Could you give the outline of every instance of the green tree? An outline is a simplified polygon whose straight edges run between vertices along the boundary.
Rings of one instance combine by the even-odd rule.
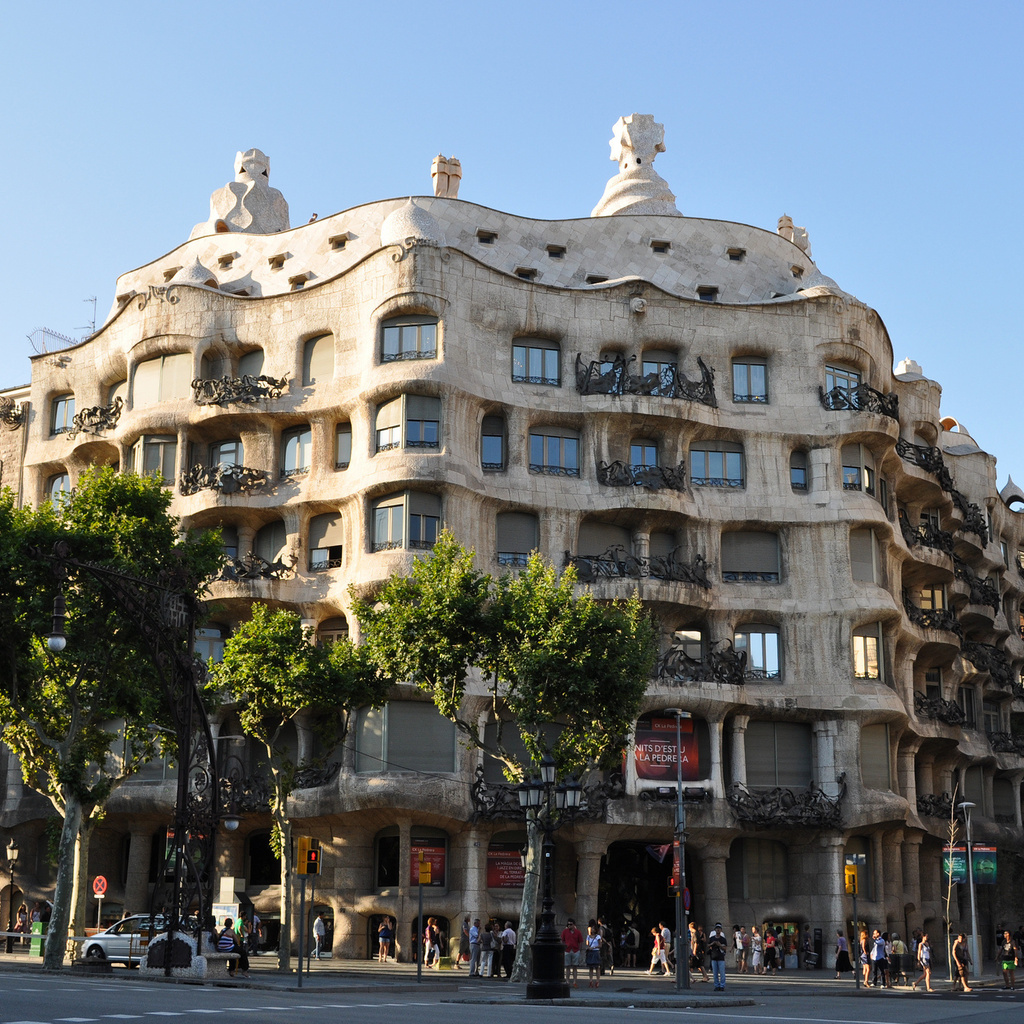
[[[475,569],[472,555],[445,530],[429,557],[415,561],[411,577],[390,579],[372,601],[362,600],[355,605],[368,656],[390,677],[410,681],[430,694],[439,711],[455,723],[467,742],[502,760],[511,782],[534,776],[545,753],[551,753],[562,778],[616,765],[641,705],[656,652],[656,633],[637,596],[612,604],[596,602],[589,590],[579,590],[572,567],[561,574],[535,554],[521,573],[504,575],[497,581]],[[533,816],[527,820],[530,852],[523,895],[514,979],[523,980],[529,971],[529,949],[536,912],[542,832]],[[488,748],[472,714],[465,717],[467,689],[475,679],[489,696],[497,740]],[[503,732],[509,719],[528,753],[529,763],[521,763]]]
[[[173,577],[175,587],[199,593],[201,582],[216,570],[221,558],[217,536],[179,536],[177,519],[168,514],[170,496],[157,481],[103,468],[83,472],[76,489],[56,504],[18,509],[9,490],[0,495],[0,666],[4,681],[0,695],[0,739],[18,755],[26,782],[44,791],[62,818],[53,911],[45,951],[45,966],[57,970],[63,962],[71,912],[88,870],[88,831],[112,791],[154,754],[155,742],[150,725],[168,720],[166,702],[146,646],[134,625],[96,576],[74,569],[62,586],[67,605],[66,650],[54,656],[45,646],[58,581],[49,555],[57,541],[65,542],[72,558],[140,578]]]
[[[265,605],[255,604],[250,621],[243,623],[225,643],[223,661],[212,670],[209,687],[218,692],[218,699],[236,707],[242,729],[262,748],[263,764],[268,774],[270,806],[281,863],[281,941],[278,964],[282,971],[290,971],[291,927],[292,831],[288,803],[299,770],[307,765],[294,763],[283,746],[284,730],[301,714],[313,722],[322,740],[332,748],[346,736],[351,713],[362,706],[382,707],[390,682],[346,639],[319,647],[294,611],[270,611]]]

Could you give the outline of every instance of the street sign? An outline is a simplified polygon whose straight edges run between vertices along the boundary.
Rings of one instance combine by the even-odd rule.
[[[683,901],[684,909],[689,912],[691,905],[691,893],[688,887],[683,889]]]
[[[93,893],[97,896],[103,897],[107,890],[107,881],[105,877],[100,874],[93,879]]]

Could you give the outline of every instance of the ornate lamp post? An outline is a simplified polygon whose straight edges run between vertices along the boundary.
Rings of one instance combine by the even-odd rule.
[[[14,899],[14,887],[15,869],[19,853],[19,848],[15,840],[11,838],[6,849],[10,880],[9,900],[8,933],[14,932]],[[13,938],[9,933],[6,941],[6,953],[11,954],[13,950]]]
[[[684,896],[686,888],[685,863],[686,814],[682,781],[681,719],[692,719],[691,713],[678,708],[667,708],[664,713],[674,716],[676,724],[677,807],[674,843],[674,851],[678,856],[677,892],[675,896],[676,957],[675,976],[675,991],[690,990],[689,961],[689,934],[685,919]]]
[[[543,831],[542,860],[542,879],[543,887],[541,924],[531,948],[533,968],[526,994],[528,999],[568,998],[571,992],[564,971],[564,946],[554,925],[553,876],[554,845],[553,834],[562,823],[573,818],[580,807],[582,795],[581,785],[573,780],[555,787],[555,762],[549,753],[541,761],[540,778],[518,786],[519,807],[528,815],[532,813],[537,826]]]
[[[978,946],[978,933],[976,909],[975,886],[973,868],[972,822],[971,813],[976,804],[970,801],[965,801],[958,804],[958,808],[964,816],[966,825],[967,857],[967,864],[971,909],[971,928],[970,949],[972,961],[972,975],[975,979],[979,977],[980,969],[980,950]]]

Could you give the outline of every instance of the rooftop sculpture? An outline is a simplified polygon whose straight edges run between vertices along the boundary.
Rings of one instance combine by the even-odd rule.
[[[208,221],[195,225],[189,238],[222,232],[240,232],[264,234],[287,230],[290,226],[288,205],[281,192],[269,186],[269,158],[259,149],[251,149],[245,152],[238,152],[235,161],[235,179],[213,193],[210,200],[210,215]]]
[[[654,121],[653,115],[635,113],[627,117],[620,117],[613,129],[610,158],[619,164],[619,172],[608,181],[603,196],[590,215],[596,217],[627,213],[681,216],[675,204],[675,197],[667,183],[653,168],[653,162],[657,154],[665,151],[664,126]]]

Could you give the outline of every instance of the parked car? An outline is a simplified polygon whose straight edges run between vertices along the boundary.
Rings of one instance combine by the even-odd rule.
[[[153,923],[155,929],[150,932],[150,917],[146,915],[135,915],[120,920],[112,926],[88,938],[83,944],[84,956],[108,960],[113,963],[122,963],[129,967],[137,966],[145,955],[150,936],[164,931],[164,919],[158,916]],[[196,922],[190,919],[183,923],[183,930],[191,934]]]

